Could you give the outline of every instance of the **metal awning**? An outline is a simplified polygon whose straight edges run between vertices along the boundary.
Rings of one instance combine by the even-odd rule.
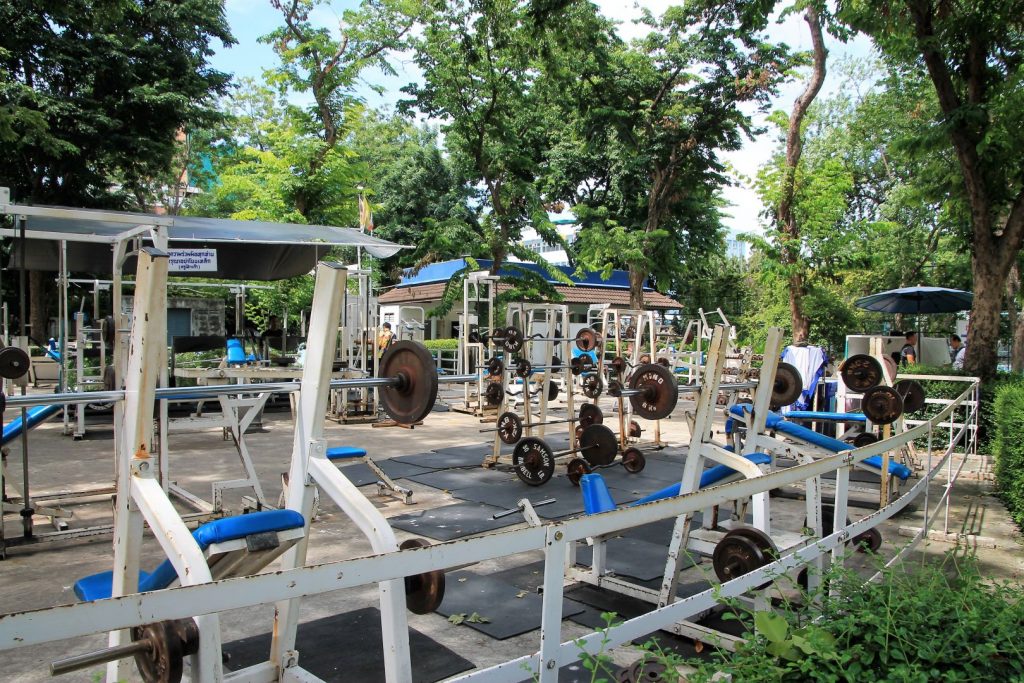
[[[59,271],[59,244],[67,242],[67,271],[98,276],[109,275],[112,271],[111,247],[121,241],[137,237],[151,242],[149,227],[165,226],[170,249],[212,249],[217,251],[217,272],[196,273],[204,276],[242,280],[272,280],[288,278],[307,273],[334,247],[358,247],[375,257],[386,258],[407,247],[365,234],[355,229],[328,226],[135,213],[50,207],[22,206],[0,203],[0,213],[26,216],[26,233],[25,267],[30,270]],[[21,265],[20,240],[16,240],[9,264],[14,267]],[[0,236],[17,237],[16,230],[0,228]],[[133,271],[134,263],[125,263],[125,272]]]

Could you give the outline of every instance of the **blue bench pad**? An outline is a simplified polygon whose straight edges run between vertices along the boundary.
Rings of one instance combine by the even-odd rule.
[[[212,544],[243,538],[256,533],[277,532],[304,527],[304,519],[299,512],[292,510],[267,510],[239,516],[218,519],[198,527],[192,534],[201,549],[205,551]],[[77,581],[74,585],[75,595],[83,602],[111,597],[113,575],[111,571],[107,571],[85,577]],[[138,591],[142,592],[166,588],[177,578],[177,574],[170,560],[164,560],[152,573],[140,571]]]
[[[830,421],[853,422],[865,423],[867,419],[863,413],[844,413],[821,411],[798,411],[794,410],[784,414],[787,419],[811,420],[820,421]]]
[[[365,449],[348,446],[339,446],[326,449],[326,456],[328,460],[333,460],[364,457],[368,454]]]
[[[32,429],[45,420],[61,411],[62,405],[56,404],[54,405],[47,405],[35,406],[28,409],[26,413],[27,417],[28,429]],[[11,441],[21,435],[22,431],[22,418],[19,416],[3,426],[2,441],[2,445],[6,445]]]

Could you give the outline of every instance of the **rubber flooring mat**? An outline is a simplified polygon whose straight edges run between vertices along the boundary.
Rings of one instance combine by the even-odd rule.
[[[606,568],[618,576],[625,576],[644,581],[650,580],[663,576],[668,552],[667,544],[650,542],[625,536],[609,539],[606,543]],[[593,547],[581,543],[577,548],[577,565],[591,566]],[[698,557],[687,557],[680,569],[686,569],[700,562]]]
[[[554,503],[535,508],[538,516],[544,519],[556,519],[564,516],[583,514],[583,500],[579,487],[573,486],[565,476],[558,475],[554,477],[542,486],[531,487],[517,479],[508,483],[479,485],[458,489],[451,494],[458,499],[493,505],[506,509],[515,508],[521,498],[527,498],[533,503],[548,499],[555,498]],[[627,491],[610,488],[613,499],[619,504],[633,501],[640,497]]]
[[[319,678],[332,683],[347,683],[353,681],[372,683],[385,681],[379,610],[370,607],[305,623],[298,625],[297,642],[302,667]],[[414,629],[409,629],[413,681],[417,683],[432,683],[474,668],[473,663]],[[266,633],[224,644],[223,652],[230,657],[225,666],[226,671],[236,671],[267,660],[272,634]]]
[[[495,520],[491,516],[496,512],[500,512],[501,508],[470,502],[462,502],[451,505],[389,518],[392,527],[439,541],[446,541],[499,529],[524,521],[521,515],[511,515]]]
[[[392,479],[406,478],[411,476],[427,474],[435,470],[404,462],[400,462],[395,459],[374,461]],[[362,486],[374,484],[380,479],[363,461],[344,466],[338,469],[357,486]]]
[[[541,624],[542,596],[489,576],[483,576],[470,571],[462,570],[446,574],[445,596],[437,612],[446,617],[458,614],[470,616],[474,613],[487,620],[482,623],[462,622],[467,626],[498,640],[502,640],[539,629]],[[583,611],[583,606],[571,600],[563,599],[562,618],[569,618]]]
[[[442,469],[479,467],[487,455],[492,452],[489,444],[476,444],[470,446],[454,447],[443,452],[434,452],[400,456],[390,459],[394,461],[401,462],[429,469]]]
[[[452,491],[477,485],[492,484],[504,484],[516,479],[515,474],[507,471],[476,467],[466,468],[428,471],[409,477],[410,481],[420,483],[438,489]]]

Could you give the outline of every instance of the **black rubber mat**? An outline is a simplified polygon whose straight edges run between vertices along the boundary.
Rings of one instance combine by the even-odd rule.
[[[341,683],[353,681],[368,682],[384,681],[383,650],[380,629],[380,612],[375,608],[370,607],[301,624],[298,628],[297,643],[302,667],[324,681]],[[473,663],[414,629],[409,630],[413,681],[420,683],[432,683],[474,668]],[[224,668],[228,671],[236,671],[267,660],[271,641],[271,633],[266,633],[224,644],[223,652],[230,657]]]
[[[410,481],[420,483],[438,489],[452,491],[477,485],[509,483],[516,478],[515,474],[507,471],[477,467],[468,468],[439,470],[431,470],[409,477]]]
[[[513,525],[523,521],[522,515],[511,515],[495,520],[491,518],[493,514],[501,511],[501,508],[470,502],[464,502],[451,505],[389,518],[392,527],[439,541],[446,541],[494,530]]]
[[[508,483],[480,485],[460,489],[452,492],[453,496],[459,499],[487,504],[509,509],[517,506],[519,499],[526,498],[533,503],[548,499],[555,498],[554,503],[535,508],[538,516],[544,519],[555,519],[571,515],[583,514],[583,504],[582,495],[579,488],[572,485],[566,477],[560,475],[554,477],[542,486],[531,487],[517,479]],[[610,488],[613,499],[618,504],[630,502],[638,497],[629,492]]]
[[[462,468],[480,466],[487,455],[491,453],[490,445],[484,444],[475,444],[477,445],[458,447],[450,451],[425,453],[401,456],[390,459],[430,469]]]
[[[606,568],[618,576],[630,577],[643,581],[651,580],[663,576],[668,550],[667,544],[654,543],[629,537],[610,538],[606,543]],[[592,547],[581,543],[577,549],[577,564],[590,567],[592,558]],[[687,557],[680,569],[686,569],[698,563],[700,558]]]
[[[600,669],[597,673],[596,678],[593,672],[585,668],[581,662],[577,662],[572,664],[561,667],[558,673],[558,683],[591,683],[594,681],[613,681],[617,668],[614,664],[609,664],[608,670]],[[521,683],[531,683],[537,680],[536,676],[522,679]]]
[[[411,476],[427,474],[435,470],[391,459],[374,461],[392,479],[406,478]],[[379,478],[364,462],[357,462],[352,464],[342,466],[338,469],[357,486],[375,484]]]
[[[447,617],[458,614],[470,616],[474,613],[487,620],[481,623],[462,622],[464,626],[468,626],[495,639],[501,640],[539,629],[541,624],[542,596],[489,576],[483,576],[470,571],[462,570],[446,574],[446,587],[444,599],[437,612]],[[562,606],[562,617],[568,618],[583,611],[583,607],[571,600],[565,599]]]

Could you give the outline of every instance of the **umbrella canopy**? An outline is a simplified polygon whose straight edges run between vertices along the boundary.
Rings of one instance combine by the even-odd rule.
[[[857,300],[854,304],[860,308],[874,312],[916,314],[949,313],[971,309],[974,294],[965,291],[938,287],[917,286],[890,290],[870,295]]]

